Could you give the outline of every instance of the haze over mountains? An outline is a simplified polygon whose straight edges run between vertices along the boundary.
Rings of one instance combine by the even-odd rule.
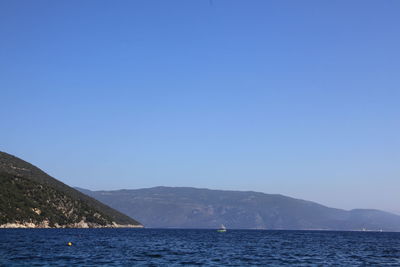
[[[229,191],[189,188],[183,187],[156,187],[145,189],[106,191],[93,191],[77,188],[82,192],[126,214],[136,218],[148,227],[163,228],[217,228],[222,224],[231,229],[266,229],[347,230],[400,231],[400,216],[379,210],[357,209],[348,211],[340,209],[331,208],[312,202],[279,195],[266,194],[257,192]]]
[[[48,175],[40,169],[25,161],[4,152],[0,152],[0,228],[46,228],[53,227],[60,228],[71,227],[75,228],[102,227],[143,227],[140,223],[133,219],[68,186]]]

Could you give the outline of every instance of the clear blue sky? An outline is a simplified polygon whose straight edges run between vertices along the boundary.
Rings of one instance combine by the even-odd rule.
[[[1,113],[0,150],[13,154],[33,163],[69,185],[93,189],[141,188],[161,185],[202,187],[220,189],[249,190],[282,194],[315,201],[338,208],[376,208],[400,212],[400,1],[288,1],[210,0],[152,1],[18,1],[0,1],[0,109]]]

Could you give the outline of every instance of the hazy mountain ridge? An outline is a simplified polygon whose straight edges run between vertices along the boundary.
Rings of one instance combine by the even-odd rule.
[[[229,228],[264,229],[288,229],[351,230],[369,230],[400,231],[400,216],[386,212],[375,210],[357,209],[349,211],[327,207],[314,202],[292,198],[281,195],[274,195],[248,191],[230,191],[177,187],[156,187],[145,189],[106,191],[93,191],[82,189],[77,189],[128,215],[134,215],[148,227],[171,228],[215,228],[224,223]]]
[[[16,157],[0,151],[0,227],[99,227],[141,227],[141,224],[131,218],[72,188],[55,179],[33,165]]]

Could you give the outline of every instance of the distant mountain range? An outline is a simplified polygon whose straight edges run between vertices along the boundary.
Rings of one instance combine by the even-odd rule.
[[[143,227],[140,223],[133,219],[72,188],[53,178],[38,168],[27,162],[6,153],[0,151],[0,228],[44,228],[55,227],[59,228],[70,227],[78,228],[95,227]]]
[[[222,223],[229,229],[293,229],[316,230],[341,230],[400,231],[400,216],[378,210],[358,209],[348,211],[339,209],[331,208],[312,202],[288,197],[283,195],[267,194],[256,192],[229,191],[176,187],[155,187],[146,189],[106,191],[93,191],[77,188],[82,192],[126,214],[136,218],[148,227],[161,228],[218,228]]]
[[[358,209],[349,211],[331,208],[312,202],[279,195],[266,194],[257,192],[229,191],[190,188],[184,187],[157,187],[145,189],[106,191],[92,191],[78,188],[74,189],[53,178],[38,168],[27,162],[6,153],[0,151],[0,228],[11,227],[143,227],[141,223],[128,216],[136,218],[147,227],[162,228],[218,228],[222,223],[229,229],[276,229],[333,230],[400,231],[400,216],[377,210]]]

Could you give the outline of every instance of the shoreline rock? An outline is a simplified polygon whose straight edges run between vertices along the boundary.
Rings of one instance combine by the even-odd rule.
[[[0,229],[16,229],[20,228],[31,229],[37,228],[42,229],[47,229],[51,228],[55,229],[62,228],[75,228],[79,229],[96,228],[144,228],[144,226],[142,225],[136,225],[128,224],[124,225],[122,224],[118,224],[114,222],[112,224],[102,225],[81,221],[78,223],[69,224],[65,225],[60,225],[56,223],[54,226],[50,226],[48,221],[44,221],[39,223],[25,222],[18,222],[2,224],[0,225]]]

